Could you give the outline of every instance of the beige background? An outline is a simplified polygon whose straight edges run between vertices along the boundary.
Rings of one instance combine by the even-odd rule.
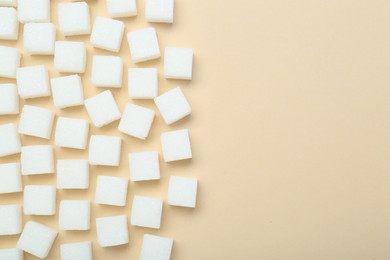
[[[160,149],[159,135],[162,131],[189,128],[193,147],[194,160],[168,164],[161,162],[162,178],[160,182],[130,183],[128,202],[126,208],[97,205],[92,206],[93,217],[129,214],[133,194],[166,198],[169,175],[190,176],[199,178],[198,204],[195,210],[164,205],[161,230],[155,230],[130,226],[130,244],[118,247],[104,248],[97,246],[94,220],[89,232],[60,232],[48,259],[59,259],[59,245],[63,243],[93,240],[95,259],[138,259],[143,234],[147,232],[175,239],[172,260],[261,259],[390,259],[390,134],[390,73],[390,2],[385,0],[338,0],[324,1],[302,0],[249,0],[245,1],[207,0],[175,0],[175,21],[174,25],[150,24],[157,29],[161,50],[165,47],[193,47],[195,55],[193,81],[187,82],[164,79],[160,70],[160,94],[180,84],[191,104],[194,113],[187,119],[168,127],[158,114],[148,139],[144,142],[121,134],[116,130],[118,121],[101,129],[92,128],[91,133],[119,135],[124,139],[121,167],[91,167],[91,188],[86,191],[58,191],[58,199],[93,199],[96,175],[128,176],[127,152]],[[113,53],[94,49],[88,43],[88,67],[83,79],[86,98],[101,92],[90,84],[91,62],[92,54],[109,55]],[[150,26],[145,22],[143,1],[138,1],[139,13],[137,17],[123,19],[127,31]],[[22,66],[45,64],[52,68],[52,57],[31,56],[23,54]],[[56,148],[56,158],[87,158],[87,151]],[[24,177],[24,184],[55,184],[56,175]],[[125,73],[122,90],[113,90],[122,111],[129,99],[127,95],[127,73]],[[58,116],[88,118],[83,107],[61,110],[55,109]],[[90,2],[91,16],[106,15],[105,1]],[[25,217],[24,221],[33,219],[57,229],[58,214],[54,217]],[[22,203],[22,194],[1,195],[1,204]],[[133,67],[125,38],[120,53],[126,67]],[[53,108],[51,98],[29,99],[26,103]],[[0,237],[0,247],[14,246],[18,236]],[[32,137],[22,137],[23,145],[47,144],[47,141]],[[162,68],[162,59],[136,66]],[[17,122],[18,116],[5,116],[0,118],[0,123]],[[56,23],[57,1],[52,1],[52,20]],[[0,159],[0,163],[20,160],[18,155]],[[134,102],[155,109],[152,101]],[[88,41],[88,35],[67,39]],[[15,46],[14,42],[0,41],[1,45]],[[60,76],[50,67],[50,77]],[[18,45],[22,52],[21,36]],[[14,81],[1,79],[1,83]],[[64,38],[57,32],[57,39]],[[34,258],[25,254],[27,260]]]

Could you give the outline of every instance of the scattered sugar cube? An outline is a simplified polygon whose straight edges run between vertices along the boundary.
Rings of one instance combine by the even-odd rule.
[[[18,22],[16,10],[14,8],[6,7],[0,7],[0,18],[1,16],[0,23],[0,39],[7,40],[17,40],[18,38],[19,22]]]
[[[191,143],[190,145],[189,133],[187,129],[172,131],[161,134],[161,140],[162,150],[165,163],[166,162],[188,159],[192,158]]]
[[[129,17],[137,15],[137,11],[136,0],[107,0],[107,11],[109,16],[114,17]]]
[[[54,60],[54,66],[56,70],[60,72],[79,73],[83,73],[85,72],[87,56],[86,51],[86,46],[84,42],[60,41],[56,41],[55,45]]]
[[[146,0],[146,2],[145,13],[147,21],[151,22],[164,23],[173,23],[174,5],[174,0]]]
[[[99,128],[119,119],[120,119],[121,115],[115,100],[110,90],[106,90],[97,95],[85,100],[85,106],[91,120],[94,125]]]
[[[22,67],[17,69],[16,77],[18,89],[19,94],[21,98],[25,99],[50,96],[49,76],[47,67],[43,65],[36,66]]]
[[[13,235],[21,233],[22,229],[22,219],[21,206],[19,205],[0,205],[0,235]]]
[[[88,241],[88,242],[71,243],[67,244],[62,244],[60,247],[61,260],[93,260],[92,245],[92,243]]]
[[[122,84],[123,68],[123,63],[121,58],[116,56],[93,56],[92,69],[92,84],[97,87],[107,87],[120,88]]]
[[[127,244],[129,241],[128,237],[128,233],[127,216],[123,215],[121,216],[106,217],[100,218],[96,218],[96,227],[98,242],[98,244],[102,247],[119,246],[117,245]]]
[[[128,42],[132,58],[135,63],[156,59],[160,57],[160,51],[155,28],[146,28],[135,31],[131,32],[130,31],[127,35]]]
[[[58,232],[48,227],[34,221],[27,222],[16,246],[18,248],[24,251],[40,258],[46,258],[48,255],[54,241],[58,233]]]
[[[28,23],[24,25],[23,38],[23,46],[27,53],[34,55],[54,55],[54,46],[56,39],[56,29],[53,23]]]
[[[185,207],[195,208],[196,204],[197,184],[198,183],[197,179],[193,178],[175,176],[171,176],[170,179],[169,186],[168,197],[167,201],[169,205]]]
[[[154,101],[160,112],[166,124],[170,125],[170,124],[174,123],[183,118],[191,114],[191,108],[180,87],[177,87],[155,98]]]
[[[92,165],[118,166],[120,162],[121,144],[122,141],[120,137],[114,136],[92,135],[90,139],[89,148],[89,163]]]
[[[0,0],[0,6],[15,7],[17,6],[17,0]]]
[[[170,260],[171,253],[173,245],[173,239],[157,236],[148,234],[144,234],[144,237],[141,251],[140,260]]]
[[[80,35],[90,34],[90,20],[89,9],[88,5],[84,2],[80,2],[76,3],[58,3],[58,19],[59,29],[61,33],[65,36]]]
[[[23,260],[23,251],[19,250],[21,249],[13,248],[6,248],[4,249],[0,249],[0,259],[9,260]]]
[[[49,145],[34,145],[32,146],[25,146],[21,148],[21,163],[22,175],[26,175],[47,174],[54,173],[54,162],[53,147]]]
[[[18,136],[16,125],[12,123],[8,123],[10,124],[6,124],[0,125],[0,157],[6,156],[14,154],[20,153],[21,149],[20,137]]]
[[[19,22],[23,23],[34,22],[50,22],[50,0],[18,0],[18,18]]]
[[[94,23],[91,35],[90,42],[92,46],[102,49],[114,52],[119,52],[121,45],[122,40],[125,27],[123,22],[116,20],[97,16]]]
[[[8,163],[6,164],[0,164],[0,194],[8,193],[12,193],[19,192],[23,191],[22,180],[20,170],[20,164],[18,163]]]
[[[98,176],[97,181],[95,199],[95,203],[100,204],[118,206],[126,206],[126,202],[128,185],[128,179],[108,176]]]
[[[135,196],[133,202],[131,214],[131,225],[159,229],[160,227],[162,211],[163,201],[160,199],[153,198],[141,196]]]
[[[24,189],[24,215],[55,215],[56,211],[56,186],[34,185],[26,185]]]
[[[165,78],[172,79],[192,80],[192,72],[193,54],[193,50],[189,48],[166,48],[164,55],[164,72]]]
[[[118,129],[119,131],[137,138],[144,140],[146,139],[149,133],[152,124],[154,119],[155,114],[153,110],[142,107],[134,104],[128,103],[125,108],[125,110],[119,124]]]
[[[24,105],[23,107],[19,124],[19,133],[21,134],[38,137],[46,139],[50,139],[54,117],[54,113],[49,109],[33,106],[28,105]]]
[[[61,230],[90,230],[90,201],[86,200],[62,200],[60,204],[59,215],[59,226]]]
[[[19,69],[20,63],[21,55],[18,49],[10,47],[2,46],[0,46],[0,77],[11,78],[16,78],[16,73],[18,67]]]
[[[80,76],[76,75],[67,76],[55,78],[51,78],[51,87],[53,95],[53,101],[55,106],[60,108],[64,108],[82,105],[84,104],[84,99],[82,82]]]
[[[14,84],[0,84],[0,115],[15,114],[19,114],[19,98],[16,85]]]
[[[128,93],[131,98],[136,99],[150,99],[155,98],[158,94],[158,76],[157,69],[153,68],[128,68]]]
[[[57,189],[88,189],[89,185],[89,165],[87,160],[57,160]]]
[[[130,173],[130,177],[131,181],[137,181],[156,180],[160,179],[159,157],[157,152],[138,152],[134,153],[129,153],[128,157],[129,159]]]
[[[87,140],[88,136],[89,126],[88,122],[82,119],[78,119],[62,117],[58,117],[55,135],[55,143],[57,146],[78,149],[85,149],[87,145]]]

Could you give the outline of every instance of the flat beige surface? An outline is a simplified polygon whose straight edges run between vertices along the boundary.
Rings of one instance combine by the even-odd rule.
[[[127,152],[155,149],[160,151],[159,136],[162,131],[189,128],[193,147],[194,160],[169,164],[161,163],[162,179],[156,182],[130,184],[128,202],[126,208],[92,205],[92,229],[87,232],[60,232],[49,258],[59,259],[59,244],[92,239],[95,259],[138,259],[143,234],[147,232],[175,239],[172,260],[232,260],[279,259],[306,260],[316,259],[345,260],[390,259],[390,73],[390,2],[385,0],[338,0],[324,1],[302,0],[250,0],[246,1],[206,0],[176,0],[174,25],[152,24],[157,30],[161,47],[192,47],[195,53],[194,78],[191,82],[165,80],[160,72],[160,93],[180,85],[191,103],[194,113],[187,119],[168,127],[157,116],[148,140],[144,142],[121,134],[116,130],[118,121],[101,129],[92,128],[91,133],[119,135],[124,139],[121,167],[91,167],[91,188],[87,191],[58,191],[58,199],[93,199],[96,175],[128,176]],[[190,176],[200,178],[197,209],[175,208],[164,204],[162,226],[159,231],[130,226],[130,244],[121,247],[101,248],[96,245],[94,217],[129,214],[133,194],[166,198],[169,175]],[[91,62],[92,54],[112,54],[105,51],[93,49],[88,43],[88,68],[83,78],[86,98],[101,92],[90,84]],[[123,19],[127,31],[149,26],[144,19],[144,1],[138,1],[139,15],[135,18]],[[22,66],[45,64],[52,68],[52,57],[23,55]],[[56,175],[24,177],[24,184],[55,184]],[[56,158],[87,158],[87,152],[56,148]],[[129,99],[127,95],[127,72],[121,90],[113,90],[122,111]],[[84,108],[56,110],[57,116],[88,118]],[[92,17],[106,14],[104,1],[91,1],[90,5]],[[58,214],[54,217],[25,217],[24,221],[33,219],[57,229]],[[0,196],[1,204],[22,203],[22,194]],[[127,67],[133,67],[125,38],[120,53]],[[53,108],[51,98],[27,100],[26,103]],[[0,237],[0,247],[14,246],[18,236]],[[22,137],[23,145],[50,143],[33,137]],[[162,70],[162,59],[143,63],[139,67],[156,66]],[[0,117],[0,123],[18,121],[16,116]],[[56,11],[57,1],[52,1],[52,20],[57,24]],[[0,159],[0,163],[20,160],[18,155]],[[155,109],[151,101],[135,102]],[[0,41],[1,45],[16,46],[13,42]],[[67,38],[88,41],[88,36]],[[60,76],[51,68],[50,77]],[[26,259],[33,259],[31,255],[25,254]],[[13,80],[0,79],[1,83]],[[64,38],[57,32],[57,39]],[[23,52],[20,39],[18,45]]]

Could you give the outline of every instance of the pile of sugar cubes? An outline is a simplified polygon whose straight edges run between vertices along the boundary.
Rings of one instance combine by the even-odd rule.
[[[158,40],[158,31],[152,27],[153,23],[174,23],[174,0],[105,0],[108,17],[92,16],[88,1],[62,2],[55,4],[57,17],[51,17],[52,0],[0,0],[0,77],[10,81],[0,85],[0,117],[4,117],[5,123],[0,124],[0,200],[2,194],[21,193],[23,205],[0,205],[0,236],[20,236],[14,248],[0,248],[0,259],[15,260],[23,259],[23,251],[39,258],[53,258],[50,253],[55,240],[64,231],[86,231],[96,227],[96,246],[93,241],[60,244],[61,260],[93,259],[93,247],[111,247],[129,243],[128,225],[157,229],[161,227],[164,199],[137,195],[128,199],[129,181],[140,182],[160,180],[160,157],[166,163],[192,159],[189,129],[175,129],[175,123],[191,114],[191,107],[182,88],[174,87],[162,94],[158,89],[159,74],[156,68],[142,66],[143,62],[158,59],[163,60],[164,74],[165,79],[192,80],[193,49],[189,48],[166,47],[162,50]],[[149,151],[131,152],[125,157],[129,164],[129,179],[112,176],[112,168],[108,168],[106,174],[97,176],[94,200],[57,200],[57,190],[89,190],[91,165],[117,167],[124,162],[120,160],[123,138],[146,140],[157,116],[161,116],[161,122],[169,126],[172,130],[161,133],[160,140],[161,146]],[[165,203],[173,206],[195,208],[198,179],[171,175]],[[141,260],[169,260],[174,239],[144,233],[142,247],[138,255]],[[128,30],[124,21],[115,19],[137,16],[137,1],[145,1],[145,17],[151,27]],[[131,206],[130,214],[94,217],[92,204],[108,205],[119,207]],[[127,93],[129,102],[123,107],[118,106],[114,95],[124,95],[109,88],[122,89],[123,75],[128,72]],[[123,38],[127,41],[134,67],[125,69],[122,59],[117,55],[121,48]],[[91,96],[84,96],[83,76],[87,69],[87,60],[91,62],[90,82],[98,94]],[[38,63],[24,64],[23,58],[26,54],[33,61],[36,55],[45,55],[53,58],[53,69]],[[58,147],[71,151],[88,150],[88,158],[81,158],[76,151],[73,158],[58,158],[55,153]],[[27,183],[34,179],[34,175],[46,176],[56,174],[56,185],[32,184]],[[83,110],[84,106],[90,120],[66,116],[66,110]],[[50,99],[56,109],[38,106],[32,101],[37,98]],[[118,122],[117,135],[104,135],[104,127],[116,121]],[[146,108],[133,102],[139,99],[153,101],[155,109]],[[89,35],[89,42],[76,41],[70,36]],[[58,223],[58,228],[44,224],[46,218],[54,218]],[[94,55],[94,48],[108,51],[111,55]],[[15,48],[17,39],[22,37],[22,48]],[[59,77],[50,77],[52,70],[61,73]],[[103,128],[98,134],[92,134],[96,128]],[[47,216],[41,219],[22,216]],[[56,34],[62,35],[64,40],[57,40]],[[92,53],[87,50],[88,44],[92,46]],[[22,142],[29,138],[28,146]],[[55,18],[58,26],[53,24]]]

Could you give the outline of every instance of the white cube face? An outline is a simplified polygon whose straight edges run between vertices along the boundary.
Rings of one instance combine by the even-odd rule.
[[[61,260],[93,260],[92,245],[92,243],[88,241],[89,242],[83,242],[66,244],[62,244],[60,247]]]
[[[18,114],[19,112],[19,98],[16,85],[14,84],[0,84],[0,115]]]
[[[193,178],[175,176],[171,176],[169,185],[168,198],[167,200],[169,205],[194,208],[196,207],[197,183],[198,183],[197,179]]]
[[[140,260],[170,260],[171,253],[173,245],[173,239],[158,236],[146,234],[145,233],[143,241],[140,258]]]
[[[56,190],[55,186],[35,185],[26,185],[24,191],[24,215],[55,215],[56,211]]]
[[[120,88],[122,84],[123,68],[123,63],[121,58],[116,56],[93,56],[92,73],[92,84],[97,87],[107,87]]]
[[[0,6],[15,7],[17,6],[17,0],[0,0]]]
[[[0,235],[13,235],[21,233],[22,229],[22,217],[21,206],[19,205],[1,205],[0,208]]]
[[[78,149],[85,149],[87,145],[87,141],[89,128],[89,125],[87,121],[80,119],[69,118],[63,117],[58,117],[55,135],[55,143],[57,146]]]
[[[89,9],[88,5],[84,2],[80,2],[76,3],[58,3],[58,20],[60,32],[65,36],[80,35],[90,34],[90,20]]]
[[[19,125],[19,133],[22,134],[42,138],[46,139],[50,139],[51,135],[54,118],[54,113],[49,109],[33,106],[28,105],[24,105],[21,115]]]
[[[23,23],[34,22],[50,22],[50,0],[33,0],[35,1],[27,0],[18,0],[18,18],[19,22]]]
[[[137,15],[137,11],[136,0],[107,0],[107,11],[109,16],[114,18],[117,17],[128,17]]]
[[[121,115],[115,100],[110,90],[107,90],[97,95],[85,100],[85,106],[91,120],[94,125],[99,128],[119,119]]]
[[[9,163],[5,164],[0,164],[0,194],[9,193],[21,192],[23,190],[22,181],[20,170],[20,164],[18,163]]]
[[[129,158],[130,176],[131,181],[139,181],[156,180],[160,180],[160,175],[159,158],[157,152],[138,152],[134,153],[129,153],[128,158]]]
[[[25,146],[21,148],[21,163],[22,175],[50,174],[54,172],[54,160],[53,147],[49,145],[36,145],[32,146]]]
[[[87,160],[57,160],[57,189],[88,189],[89,185],[89,165]]]
[[[37,66],[34,66],[18,68],[16,77],[19,94],[21,98],[26,99],[33,98],[50,96],[49,76],[48,71],[46,66],[41,65]]]
[[[160,57],[160,51],[156,31],[154,28],[147,28],[127,33],[127,37],[129,46],[132,58],[135,63],[156,59]]]
[[[97,181],[95,197],[95,201],[97,204],[101,204],[117,206],[126,206],[126,202],[128,185],[128,180],[124,178],[113,177],[107,176],[98,176]]]
[[[0,77],[11,78],[16,78],[16,72],[20,65],[21,54],[19,53],[18,49],[4,46],[0,46]]]
[[[102,247],[108,247],[121,245],[129,243],[128,234],[127,216],[115,216],[113,217],[96,218],[96,227],[98,244]]]
[[[173,23],[174,9],[174,0],[146,0],[146,8],[145,6],[146,11],[145,12],[146,18],[149,22],[166,23]]]
[[[59,226],[61,230],[90,230],[90,202],[87,200],[62,200],[60,204],[59,215]]]
[[[148,135],[154,119],[154,111],[150,109],[144,108],[140,106],[128,103],[126,106],[118,128],[118,130],[124,133],[140,139],[145,140]]]
[[[86,47],[84,42],[59,41],[56,41],[55,45],[54,60],[54,66],[56,70],[60,72],[77,73],[84,73],[86,66]]]
[[[120,137],[112,136],[92,135],[90,139],[89,148],[89,163],[92,165],[115,166],[119,166],[120,161],[121,145],[122,141]]]
[[[59,108],[64,108],[82,105],[84,104],[84,99],[82,82],[80,76],[76,75],[67,76],[61,77],[51,79],[51,85],[53,96],[53,101],[55,106]]]
[[[120,21],[115,20],[98,16],[97,16],[94,23],[91,35],[90,42],[94,47],[114,52],[118,52],[120,49],[124,31],[124,23]]]
[[[6,156],[14,154],[20,153],[21,149],[21,145],[19,135],[18,136],[16,125],[11,123],[12,124],[6,124],[0,125],[0,157]]]
[[[19,23],[17,19],[17,14],[15,9],[14,8],[6,7],[0,7],[0,17],[3,19],[0,19],[0,39],[7,40],[16,40],[18,39],[18,35]]]
[[[161,142],[164,160],[165,162],[169,162],[181,160],[188,159],[192,158],[191,143],[190,145],[189,133],[187,129],[183,129],[185,130],[181,130],[166,132],[161,135]]]
[[[54,46],[56,39],[56,29],[53,23],[28,23],[24,25],[23,38],[23,46],[27,53],[35,55],[50,55],[54,54]]]
[[[128,93],[131,98],[136,99],[150,99],[155,98],[158,94],[158,76],[157,69],[153,68],[128,68]]]
[[[173,79],[192,80],[192,73],[193,53],[192,49],[188,48],[166,48],[164,55],[164,72],[165,78]]]
[[[163,201],[160,199],[146,197],[140,196],[135,196],[133,202],[131,212],[131,225],[138,226],[158,229],[160,228],[162,211]]]
[[[7,248],[3,249],[0,249],[0,259],[15,260],[23,260],[23,251],[19,249],[15,248]]]

